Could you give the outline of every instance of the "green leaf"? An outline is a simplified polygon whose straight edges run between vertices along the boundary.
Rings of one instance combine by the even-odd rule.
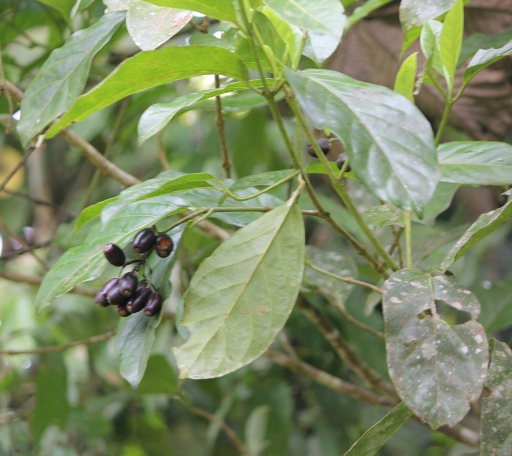
[[[450,250],[442,262],[440,267],[444,272],[467,251],[484,238],[488,236],[498,229],[503,223],[512,217],[512,199],[509,199],[505,205],[498,209],[481,215],[466,231]],[[510,190],[504,194],[510,195]]]
[[[125,318],[121,318],[114,343],[115,349],[118,354],[120,364],[119,368],[121,376],[130,383],[133,388],[137,389],[146,369],[147,364],[155,338],[155,331],[161,320],[161,314],[156,317],[149,317],[142,311]]]
[[[444,75],[446,81],[450,92],[453,92],[453,84],[458,61],[462,44],[464,19],[463,4],[463,0],[456,0],[455,4],[447,13],[443,23],[443,27],[440,39],[440,56],[443,66],[446,71]]]
[[[375,10],[384,6],[393,0],[369,0],[362,5],[355,8],[352,13],[348,18],[347,29],[351,28],[353,25],[363,19],[370,14]]]
[[[115,202],[119,197],[113,197],[97,203],[88,207],[81,211],[76,221],[74,230],[75,232],[84,226],[89,222],[94,219],[100,216],[104,208],[108,205]]]
[[[438,147],[438,157],[441,167],[443,177],[441,181],[469,185],[508,185],[512,184],[512,146],[506,143],[486,141],[455,141],[442,144]]]
[[[319,66],[334,53],[339,44],[339,39],[333,37],[328,35],[313,32],[309,32],[307,40],[302,54],[310,58]]]
[[[81,96],[61,119],[48,130],[46,137],[53,137],[63,128],[74,122],[82,120],[91,114],[127,96],[149,88],[164,84],[188,77],[211,74],[221,74],[238,79],[246,80],[248,75],[245,67],[238,57],[225,49],[208,46],[193,46],[177,47],[171,46],[163,49],[142,52],[124,61],[120,66],[98,85],[86,94]]]
[[[394,86],[394,90],[404,96],[410,101],[414,104],[414,98],[413,94],[415,86],[417,66],[417,51],[405,59],[401,65],[396,77]]]
[[[490,344],[491,358],[486,385],[490,389],[490,394],[483,398],[482,409],[481,442],[481,455],[498,456],[506,456],[512,454],[512,422],[510,419],[510,406],[512,399],[512,352],[508,345],[495,339],[491,339]]]
[[[39,2],[44,4],[50,6],[59,12],[66,21],[69,21],[71,12],[75,3],[75,0],[38,0]]]
[[[482,390],[487,370],[488,356],[487,338],[484,329],[476,320],[480,310],[480,305],[476,297],[470,291],[462,289],[457,283],[446,276],[431,276],[418,269],[403,269],[394,273],[385,283],[383,299],[388,369],[391,378],[400,397],[415,414],[435,428],[446,424],[452,426],[459,422],[469,410],[471,401],[478,399]],[[451,325],[445,322],[438,313],[438,302],[442,302],[455,309],[468,314],[470,319],[463,324]]]
[[[195,11],[203,14],[209,17],[236,23],[237,21],[236,15],[232,0],[146,0],[150,3],[161,6],[176,8]]]
[[[508,29],[501,33],[491,35],[480,33],[474,34],[463,40],[462,45],[461,52],[457,66],[457,67],[461,67],[465,61],[472,57],[475,53],[481,49],[498,48],[502,47],[508,42],[512,40],[512,29]]]
[[[397,431],[411,417],[412,413],[405,404],[401,402],[383,417],[380,421],[375,424],[364,433],[343,456],[374,456],[379,450]]]
[[[420,41],[421,49],[427,60],[426,64],[426,69],[430,71],[432,68],[441,74],[447,73],[447,71],[444,67],[440,55],[441,54],[440,47],[440,40],[443,28],[443,24],[437,21],[429,20],[424,25],[421,30]]]
[[[157,6],[146,1],[142,0],[136,0],[128,7],[126,23],[128,31],[137,46],[143,50],[153,50],[176,34],[189,22],[192,17],[192,13],[187,10]]]
[[[452,8],[456,1],[457,0],[439,0],[424,2],[419,2],[416,0],[402,0],[400,4],[400,21],[408,30],[412,26],[421,26],[428,20],[436,18]]]
[[[339,137],[345,147],[352,170],[368,191],[384,201],[388,201],[405,210],[413,210],[420,213],[432,197],[440,176],[440,172],[435,153],[432,130],[428,121],[418,109],[406,98],[387,88],[357,81],[345,75],[329,70],[313,70],[296,73],[286,70],[287,77],[302,107],[317,129],[330,129]]]
[[[346,19],[342,4],[337,0],[318,0],[314,2],[307,0],[264,0],[263,3],[269,7],[277,15],[290,24],[301,28],[307,31],[329,36],[340,41]]]
[[[260,456],[268,443],[265,441],[265,437],[268,424],[268,416],[271,407],[268,405],[262,405],[255,408],[251,413],[247,419],[245,429],[245,438],[246,446],[251,456]]]
[[[264,353],[284,325],[293,307],[300,288],[304,265],[304,227],[299,205],[287,202],[236,232],[202,263],[194,275],[185,296],[185,308],[180,324],[192,332],[190,337],[182,346],[173,349],[180,371],[180,378],[210,378],[224,375],[247,364]]]
[[[404,215],[404,211],[388,203],[368,209],[362,214],[365,221],[372,230],[376,230],[381,229],[386,226],[393,225],[404,226],[405,222]]]
[[[178,97],[171,102],[154,104],[143,113],[138,124],[139,146],[148,139],[160,131],[182,110],[195,104],[199,101],[204,100],[227,93],[247,89],[247,84],[243,82],[235,82],[218,89],[211,89],[188,94]],[[257,87],[262,85],[261,80],[252,80],[251,83]]]
[[[110,39],[124,20],[125,15],[121,13],[112,13],[104,16],[98,21],[88,28],[74,33],[61,48],[54,50],[26,90],[21,106],[22,115],[17,125],[17,130],[24,146],[54,119],[67,110],[80,94],[85,86],[87,80],[92,59],[96,54]]]
[[[323,163],[318,161],[314,161],[314,162],[309,163],[305,171],[309,174],[327,174],[328,172],[327,168],[325,167]],[[331,161],[330,160],[329,165],[334,172],[339,172],[336,162]]]
[[[144,375],[138,386],[137,391],[143,394],[164,394],[171,397],[176,396],[179,392],[179,384],[177,374],[163,355],[156,354],[149,357]]]
[[[477,284],[474,291],[482,304],[482,311],[479,320],[488,334],[492,334],[509,327],[512,326],[512,307],[510,304],[510,297],[512,294],[512,284],[510,280],[506,279],[497,283],[493,281],[490,286],[484,280],[483,284]]]
[[[497,49],[492,48],[485,50],[479,50],[468,64],[464,73],[464,82],[466,83],[470,81],[476,74],[496,61],[508,55],[512,54],[512,39],[508,43]]]
[[[288,180],[297,175],[299,171],[292,169],[285,169],[287,170],[270,171],[262,173],[251,175],[239,179],[229,188],[233,192],[238,190],[261,186],[265,187],[273,185],[280,181]]]

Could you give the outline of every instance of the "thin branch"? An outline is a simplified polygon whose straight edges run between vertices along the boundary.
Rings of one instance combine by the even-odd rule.
[[[333,306],[340,312],[345,319],[358,328],[368,333],[381,340],[385,340],[385,336],[384,333],[380,332],[361,322],[356,318],[351,315],[345,308],[344,306],[339,303],[334,301],[334,302],[330,301]]]
[[[35,250],[46,247],[52,243],[52,239],[47,241],[41,242],[36,244],[30,245],[28,247],[21,249],[15,250],[6,254],[2,256],[0,256],[0,261],[6,261],[8,260]]]
[[[270,349],[263,355],[268,359],[288,369],[306,376],[332,390],[348,396],[366,403],[382,406],[391,407],[395,405],[394,401],[387,397],[378,396],[317,368],[309,364],[294,358],[281,352]]]
[[[39,354],[53,352],[63,351],[70,348],[81,345],[88,345],[104,341],[114,336],[116,333],[115,331],[111,331],[106,333],[94,336],[89,338],[60,345],[47,346],[29,350],[0,350],[0,355],[6,355],[11,356],[16,355]]]
[[[216,116],[215,121],[217,126],[219,139],[222,153],[222,167],[224,168],[225,178],[231,178],[231,167],[232,163],[229,154],[225,133],[224,124],[224,120],[222,112],[222,104],[220,95],[215,97],[216,111]],[[220,79],[218,75],[215,75],[215,87],[218,88],[220,87]]]

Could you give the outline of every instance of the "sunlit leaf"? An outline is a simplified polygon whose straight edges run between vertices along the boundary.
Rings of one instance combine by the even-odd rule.
[[[440,56],[445,72],[444,76],[450,91],[453,90],[453,84],[463,38],[464,15],[463,10],[463,0],[456,0],[455,4],[447,13],[443,23],[443,27],[440,39]]]
[[[456,1],[457,0],[439,0],[424,2],[419,2],[416,0],[402,0],[400,4],[400,22],[408,29],[412,26],[422,26],[427,20],[436,18],[452,8]]]
[[[394,90],[399,93],[406,97],[410,101],[414,103],[414,99],[413,95],[415,84],[416,79],[417,63],[417,52],[410,55],[401,65],[396,77],[394,86]]]
[[[482,390],[486,374],[488,358],[487,338],[484,329],[476,320],[481,309],[477,299],[470,291],[463,289],[454,281],[445,276],[432,276],[417,269],[402,269],[393,274],[385,283],[383,299],[388,367],[390,376],[400,397],[415,414],[435,428],[446,424],[451,426],[459,422],[469,410],[471,401],[478,399]],[[451,325],[442,319],[438,312],[438,302],[442,302],[459,311],[467,313],[470,319],[463,324]]]
[[[236,15],[232,0],[146,0],[150,3],[161,6],[184,9],[185,10],[190,10],[199,12],[209,17],[236,23]]]
[[[185,296],[185,309],[179,325],[188,328],[191,334],[188,340],[174,351],[182,378],[208,378],[220,376],[244,366],[261,355],[272,342],[285,323],[292,309],[300,287],[304,264],[304,228],[299,205],[286,203],[239,230],[202,263],[194,275]]]

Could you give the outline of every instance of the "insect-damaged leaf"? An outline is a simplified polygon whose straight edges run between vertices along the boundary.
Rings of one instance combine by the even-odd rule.
[[[482,326],[475,321],[480,311],[480,305],[476,297],[469,291],[463,289],[446,276],[432,276],[417,269],[403,269],[393,274],[386,282],[384,289],[383,304],[389,372],[399,395],[413,412],[435,428],[445,424],[454,425],[462,419],[469,409],[469,402],[477,399],[481,392],[487,371],[488,347],[486,335]],[[450,325],[439,316],[437,305],[440,301],[455,309],[469,314],[469,321],[456,325]]]
[[[304,228],[299,205],[288,202],[267,213],[254,222],[239,230],[202,263],[194,275],[185,297],[184,313],[179,324],[187,328],[191,334],[188,340],[174,351],[182,378],[209,378],[221,376],[242,367],[261,355],[272,342],[285,323],[294,305],[301,283],[304,265]]]

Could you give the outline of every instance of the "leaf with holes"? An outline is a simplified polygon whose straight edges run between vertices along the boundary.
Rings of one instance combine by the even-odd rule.
[[[330,70],[306,70],[299,73],[286,70],[287,77],[302,107],[316,128],[330,130],[338,136],[345,146],[352,170],[368,190],[376,196],[406,210],[413,210],[420,213],[433,195],[440,176],[430,124],[417,107],[401,95],[387,88],[358,81],[347,76]]]
[[[181,378],[209,378],[221,376],[240,368],[263,354],[283,327],[293,307],[300,288],[304,265],[304,228],[300,207],[290,201],[264,215],[254,222],[239,230],[218,248],[200,266],[194,275],[185,296],[184,312],[179,325],[188,329],[192,335],[184,344],[174,349]]]
[[[470,402],[479,398],[487,372],[488,346],[484,329],[476,320],[480,311],[480,305],[476,297],[469,291],[463,289],[447,276],[432,276],[417,269],[403,269],[394,273],[386,282],[384,288],[383,305],[389,373],[399,395],[415,414],[434,428],[444,425],[453,426],[465,416],[470,407]],[[470,317],[467,322],[456,325],[449,325],[439,315],[436,301],[444,303],[458,311],[467,313]]]
[[[488,387],[490,392],[488,396],[483,398],[482,409],[481,446],[481,454],[487,456],[506,456],[512,454],[512,422],[510,419],[510,405],[512,401],[512,352],[508,345],[502,342],[492,339],[490,343],[491,357],[488,376],[486,382],[486,387]]]

